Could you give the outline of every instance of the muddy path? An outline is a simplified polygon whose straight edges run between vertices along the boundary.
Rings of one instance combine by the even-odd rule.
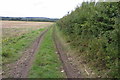
[[[55,44],[57,51],[57,52],[59,55],[61,62],[62,60],[64,70],[66,74],[67,78],[81,78],[80,71],[75,68],[71,63],[69,60],[69,58],[66,53],[66,51],[65,51],[61,42],[56,34],[55,29],[53,31],[53,36]]]
[[[6,72],[5,71],[5,76],[2,77],[5,78],[9,78],[7,77],[14,78],[27,78],[28,74],[29,71],[32,65],[34,59],[35,53],[36,53],[38,49],[40,44],[41,44],[41,42],[43,39],[45,34],[48,30],[49,29],[46,30],[41,33],[40,34],[40,35],[33,43],[29,48],[24,51],[26,52],[23,52],[23,54],[21,58],[15,62],[11,64],[9,64],[6,66],[10,69]]]

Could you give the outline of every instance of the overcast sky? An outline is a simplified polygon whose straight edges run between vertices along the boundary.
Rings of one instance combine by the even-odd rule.
[[[74,10],[76,6],[81,4],[83,0],[0,0],[0,16],[16,17],[43,17],[56,18],[60,18],[67,14],[68,11]]]

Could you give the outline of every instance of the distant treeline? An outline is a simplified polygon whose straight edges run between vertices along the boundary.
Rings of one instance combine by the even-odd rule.
[[[82,6],[75,8],[77,9],[61,19],[57,21],[57,25],[58,25],[60,30],[62,31],[64,35],[66,35],[67,42],[71,44],[71,46],[78,50],[75,51],[78,51],[79,55],[82,56],[86,63],[89,63],[95,70],[99,72],[98,74],[102,77],[111,77],[116,78],[120,77],[120,72],[118,72],[120,68],[119,61],[119,59],[118,59],[120,55],[118,55],[120,51],[119,48],[120,48],[119,44],[120,45],[119,41],[120,35],[119,31],[120,29],[120,21],[119,23],[120,15],[120,2],[102,2],[94,3],[96,2],[87,3],[89,2],[86,2],[82,3]]]
[[[58,20],[57,18],[52,18],[40,17],[2,17],[1,16],[2,20],[15,21],[34,21],[47,22],[54,22]]]

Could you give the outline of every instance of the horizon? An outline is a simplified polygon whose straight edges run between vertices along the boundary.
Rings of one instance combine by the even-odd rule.
[[[50,17],[18,17],[6,16],[0,16],[1,17],[7,17],[18,18],[48,18]],[[59,19],[61,18],[49,18],[51,19]]]

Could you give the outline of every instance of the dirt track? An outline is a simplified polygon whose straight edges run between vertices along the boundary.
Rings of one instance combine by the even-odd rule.
[[[36,53],[42,40],[43,40],[45,34],[48,30],[48,29],[46,30],[40,34],[40,35],[34,42],[31,46],[31,47],[27,49],[19,60],[14,63],[8,65],[6,66],[10,69],[6,72],[5,71],[5,76],[2,77],[4,78],[9,78],[7,77],[14,78],[26,78],[28,77],[28,73],[31,67],[34,60],[35,53]],[[55,43],[57,51],[61,61],[62,61],[63,65],[62,65],[66,74],[67,78],[81,78],[81,76],[79,70],[75,69],[75,67],[71,64],[65,51],[62,45],[55,32],[55,29],[53,32],[53,36]]]
[[[64,70],[66,74],[67,78],[81,78],[80,71],[75,68],[70,62],[68,59],[68,57],[59,39],[55,32],[55,29],[53,32],[53,37],[55,42],[56,48],[60,57],[61,61],[62,61]]]
[[[8,77],[13,78],[27,78],[27,76],[33,62],[35,54],[36,53],[38,48],[39,48],[39,45],[43,39],[43,38],[45,34],[48,30],[49,29],[46,30],[40,34],[40,35],[33,43],[30,48],[29,48],[25,51],[20,59],[14,63],[8,65],[6,66],[10,69],[6,72],[5,71],[5,76],[2,77],[5,78],[7,77],[8,79]]]

